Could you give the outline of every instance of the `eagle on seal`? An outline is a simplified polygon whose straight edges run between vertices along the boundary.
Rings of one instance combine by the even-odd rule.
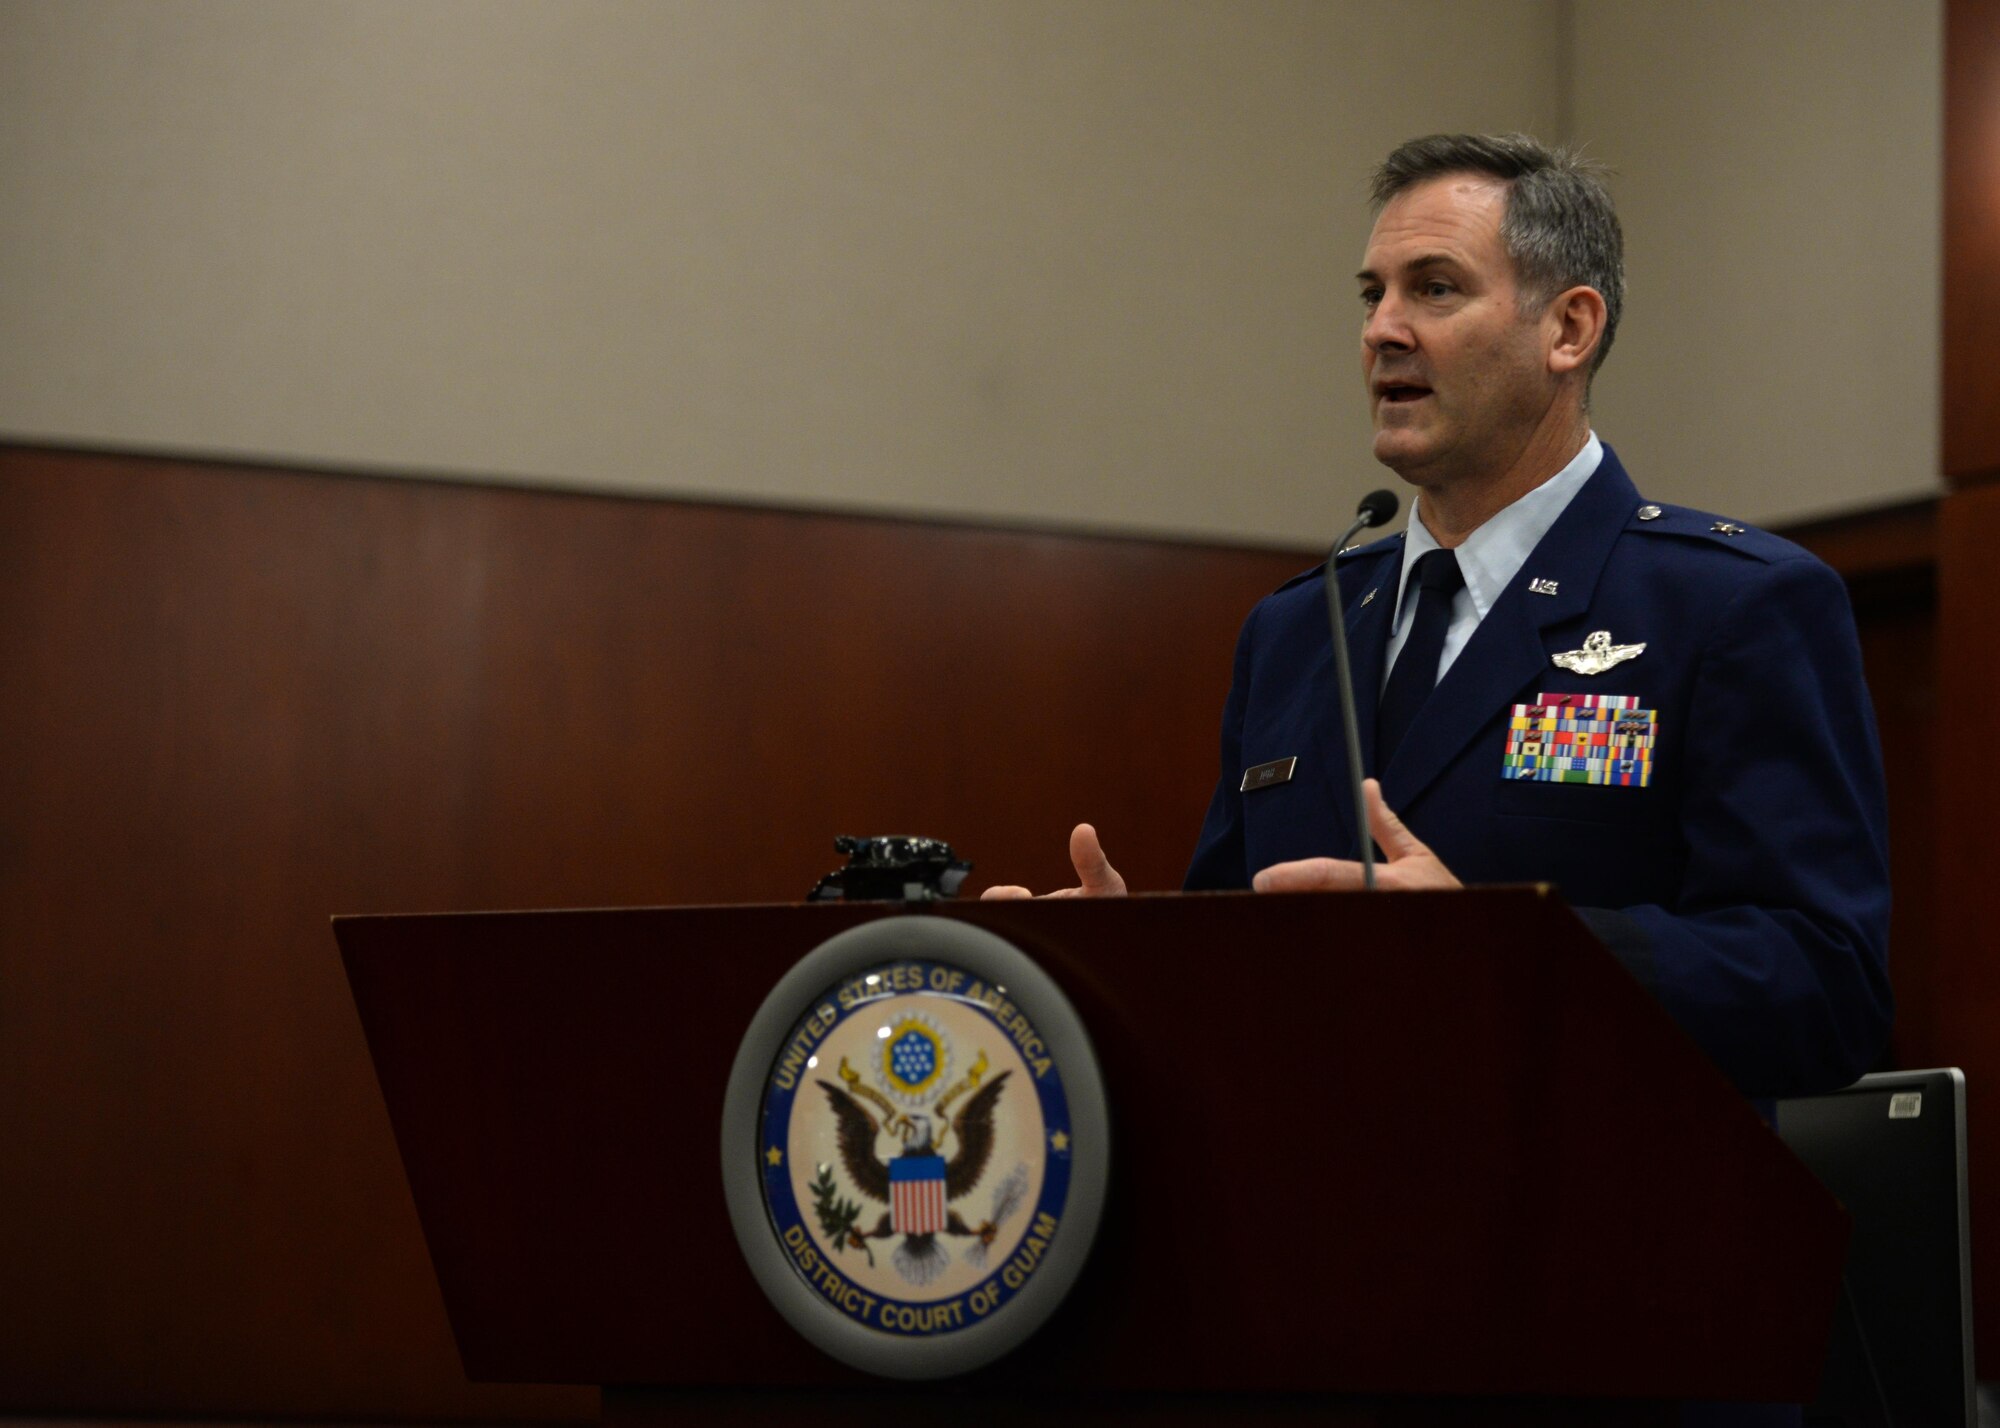
[[[1011,1071],[1004,1071],[976,1092],[947,1123],[949,1133],[957,1136],[958,1148],[945,1165],[944,1192],[948,1212],[942,1234],[978,1239],[979,1251],[991,1244],[997,1229],[997,1220],[987,1220],[974,1230],[948,1204],[961,1199],[977,1187],[992,1155],[995,1143],[994,1110]],[[887,1206],[892,1196],[890,1163],[877,1156],[875,1146],[883,1125],[860,1100],[824,1079],[819,1080],[838,1120],[838,1146],[842,1162],[855,1188],[867,1198]],[[891,1259],[907,1281],[926,1285],[944,1271],[950,1257],[934,1233],[906,1234]],[[897,1159],[937,1156],[943,1136],[935,1133],[929,1116],[920,1112],[901,1118],[897,1130],[906,1143]],[[866,1239],[882,1239],[896,1233],[891,1214],[884,1210],[871,1232],[847,1231],[853,1247],[862,1248]]]

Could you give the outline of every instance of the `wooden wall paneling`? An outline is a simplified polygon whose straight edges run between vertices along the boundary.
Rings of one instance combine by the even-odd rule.
[[[1996,743],[1996,711],[2000,711],[2000,661],[1994,658],[1994,631],[2000,627],[2000,584],[1994,581],[1994,553],[2000,550],[2000,485],[1955,492],[1943,502],[1940,535],[1940,692],[1936,899],[1940,947],[1934,972],[1936,1064],[1958,1064],[1967,1073],[1977,1355],[1984,1376],[2000,1365],[2000,876],[1996,876],[1995,810],[2000,807],[2000,764],[1987,755]]]
[[[0,1407],[18,1411],[421,1419],[587,1418],[593,1392],[464,1385],[325,918],[336,911],[793,900],[834,863],[834,833],[912,831],[947,837],[979,863],[974,880],[1066,881],[1066,830],[1090,816],[1136,887],[1176,886],[1212,782],[1218,719],[1240,616],[1310,556],[380,480],[0,446],[0,1212]],[[689,996],[718,968],[689,968]]]
[[[980,864],[973,881],[1064,882],[1066,828],[1091,817],[1136,887],[1174,886],[1206,801],[1235,627],[1250,604],[1310,556],[365,479],[0,447],[0,1018],[0,1407],[34,1411],[503,1419],[587,1417],[591,1394],[463,1384],[324,918],[332,911],[791,900],[832,864],[834,832],[917,831],[947,836]],[[1934,990],[1927,885],[1936,671],[1926,579],[1931,516],[1917,508],[1794,532],[1849,575],[1885,742],[1896,831],[1898,1059],[1947,1060],[1971,1009]]]
[[[2000,626],[2000,588],[1993,579],[1993,554],[2000,545],[2000,370],[2000,4],[1993,0],[1945,0],[1941,466],[1954,491],[1941,507],[1939,554],[1939,696],[1936,821],[1938,941],[1931,986],[1935,1001],[1933,1063],[1962,1065],[1968,1075],[1976,1361],[1990,1377],[2000,1364],[2000,1115],[1985,1108],[2000,1097],[2000,940],[2000,881],[1993,876],[1993,811],[2000,806],[2000,779],[1984,752],[2000,741],[2000,668],[1993,657],[1993,631]]]
[[[1945,13],[1943,302],[1942,307],[1942,467],[1949,480],[1961,485],[2000,477],[2000,4],[1993,0],[1947,0]]]
[[[453,799],[448,753],[463,703],[444,640],[419,637],[447,569],[420,559],[422,500],[375,483],[329,484],[145,462],[0,451],[0,466],[0,892],[0,1283],[0,1402],[15,1410],[571,1418],[590,1411],[589,1393],[467,1389],[452,1371],[455,1356],[323,919],[351,897],[427,900],[449,894],[460,829],[438,815]]]
[[[1925,600],[1933,600],[1938,536],[1938,498],[1930,497],[1812,521],[1775,527],[1776,533],[1804,547],[1827,563],[1848,582],[1859,619],[1865,619],[1874,607],[1897,600],[1897,586]]]
[[[1937,614],[1932,601],[1908,601],[1862,611],[1859,625],[1863,658],[1880,732],[1888,793],[1892,890],[1890,966],[1897,1004],[1887,1065],[1913,1068],[1935,1066],[1948,1059],[1938,1025],[1941,940],[1935,882],[1939,843],[1937,766],[1940,749]]]

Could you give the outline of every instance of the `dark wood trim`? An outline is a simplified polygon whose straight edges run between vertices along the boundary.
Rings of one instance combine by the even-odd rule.
[[[1994,877],[1995,809],[2000,806],[2000,764],[1982,755],[2000,738],[2000,664],[1991,655],[2000,618],[2000,583],[1995,583],[1995,552],[2000,550],[2000,485],[1957,491],[1944,502],[1940,554],[1939,649],[1957,653],[1938,662],[1936,861],[1931,895],[1937,908],[1937,936],[1925,982],[1932,995],[1928,1022],[1910,1029],[1921,1036],[1927,1064],[1960,1066],[1967,1075],[1976,1354],[1991,1375],[2000,1359],[2000,1160],[2000,956],[2000,880]]]
[[[1293,574],[1324,559],[1327,548],[1311,544],[1229,541],[1210,536],[1066,521],[981,517],[787,500],[727,499],[665,491],[645,491],[529,477],[503,478],[485,474],[453,474],[431,469],[390,469],[288,458],[271,460],[99,442],[61,443],[0,437],[0,456],[63,458],[101,457],[136,466],[193,467],[215,472],[235,471],[257,476],[287,475],[326,480],[535,495],[750,515],[777,519],[854,521],[943,531],[962,530],[1028,537],[1120,543],[1232,554],[1269,552],[1294,562]],[[1338,529],[1329,525],[1329,542]]]
[[[2000,4],[1992,0],[1946,0],[1945,13],[1941,444],[1942,469],[1953,486],[1963,488],[1983,484],[2000,475],[2000,183]]]
[[[1811,551],[1844,577],[1865,638],[1870,621],[1905,611],[1932,612],[1937,601],[1937,558],[1939,498],[1931,497],[1773,528],[1775,532]]]
[[[1929,1024],[1915,1027],[1931,1064],[1959,1064],[1968,1073],[1976,1354],[1991,1375],[2000,1359],[2000,1123],[1994,1092],[2000,1085],[2000,963],[1993,954],[2000,943],[2000,882],[1993,877],[1994,813],[2000,802],[2000,776],[1985,752],[2000,742],[2000,667],[1991,654],[2000,616],[2000,586],[1993,566],[2000,547],[2000,182],[2000,4],[1993,0],[1946,0],[1941,335],[1941,466],[1953,493],[1943,504],[1940,523],[1937,705],[1935,814],[1937,938],[1926,983],[1934,995]]]
[[[1939,497],[1927,497],[1814,520],[1774,526],[1774,532],[1805,547],[1849,579],[1934,566],[1937,558]]]

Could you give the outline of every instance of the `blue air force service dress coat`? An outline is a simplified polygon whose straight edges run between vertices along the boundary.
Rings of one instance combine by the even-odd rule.
[[[1758,1098],[1837,1088],[1867,1070],[1886,1037],[1892,1006],[1885,959],[1889,898],[1881,759],[1845,586],[1829,568],[1793,543],[1680,507],[1646,505],[1611,450],[1487,614],[1419,713],[1386,769],[1374,768],[1375,716],[1403,549],[1400,535],[1346,552],[1336,560],[1357,687],[1359,747],[1391,806],[1465,883],[1551,882],[1741,1089]],[[1221,774],[1185,884],[1190,890],[1241,888],[1264,866],[1311,856],[1358,857],[1320,568],[1300,576],[1257,605],[1241,630],[1221,739]],[[1240,792],[1244,771],[1297,755],[1292,779]],[[1566,669],[1554,657],[1609,644],[1599,659]]]

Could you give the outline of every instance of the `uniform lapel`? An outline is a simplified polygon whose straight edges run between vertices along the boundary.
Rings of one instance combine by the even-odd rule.
[[[1350,660],[1355,684],[1357,736],[1365,773],[1374,777],[1380,772],[1374,768],[1377,710],[1387,644],[1395,606],[1395,588],[1401,565],[1402,543],[1399,539],[1391,550],[1376,558],[1366,579],[1355,583],[1354,597],[1345,601],[1344,613]],[[1345,751],[1341,748],[1342,768],[1345,769]],[[1365,599],[1370,590],[1375,591],[1374,599]]]
[[[1355,685],[1357,733],[1365,774],[1375,776],[1374,747],[1377,706],[1401,556],[1401,540],[1396,540],[1371,558],[1356,557],[1346,570],[1366,572],[1342,583],[1343,615]],[[1341,735],[1340,702],[1330,641],[1322,639],[1314,657],[1307,685],[1311,701],[1314,754],[1334,789],[1347,787],[1346,754]],[[1333,817],[1346,840],[1353,841],[1351,801],[1344,797],[1336,798]],[[1365,599],[1370,589],[1377,592],[1372,600]]]
[[[1543,629],[1586,612],[1610,550],[1638,504],[1637,494],[1609,446],[1598,469],[1569,504],[1486,615],[1413,722],[1381,780],[1388,805],[1404,814],[1472,740],[1514,701],[1521,690],[1550,668]],[[1554,580],[1559,594],[1551,596],[1529,592],[1530,579]]]

